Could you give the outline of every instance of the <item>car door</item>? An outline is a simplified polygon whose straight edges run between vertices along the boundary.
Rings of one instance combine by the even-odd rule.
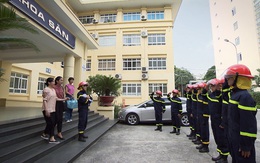
[[[139,107],[142,107],[141,116],[141,121],[155,121],[155,115],[153,102],[154,101],[150,100],[148,101]]]
[[[166,98],[163,98],[165,102],[166,111],[163,113],[163,119],[164,121],[168,121],[171,120],[171,105],[170,101]]]

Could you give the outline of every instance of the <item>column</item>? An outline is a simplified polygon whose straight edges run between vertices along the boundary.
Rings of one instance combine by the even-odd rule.
[[[0,106],[6,106],[6,99],[8,98],[9,94],[10,77],[11,75],[12,63],[1,61],[0,62],[0,68],[4,69],[4,74],[1,78],[5,80],[1,81],[0,82]]]
[[[74,69],[75,59],[73,55],[69,54],[67,54],[64,58],[64,69],[63,76],[64,84],[67,83],[68,83],[68,78],[70,77],[74,77]]]
[[[81,81],[86,81],[86,77],[87,76],[83,77],[84,75],[82,66],[85,64],[83,62],[85,61],[81,58],[75,58],[75,62],[74,73],[74,84],[76,89],[77,89],[78,85]],[[76,92],[78,90],[74,91]]]
[[[123,10],[122,9],[118,9],[117,12],[117,18],[116,22],[122,22],[123,20]]]

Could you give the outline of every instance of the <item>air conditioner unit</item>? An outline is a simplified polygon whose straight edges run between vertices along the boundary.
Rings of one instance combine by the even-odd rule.
[[[143,30],[142,32],[141,30],[141,37],[145,38],[146,36],[147,38],[147,30]]]
[[[142,15],[141,17],[141,21],[146,21],[147,19],[145,15]]]
[[[147,72],[147,68],[146,67],[142,67],[142,72]]]
[[[122,79],[122,75],[120,74],[116,74],[115,77],[116,78],[121,80]]]
[[[142,73],[142,80],[147,80],[148,78],[148,74],[146,73]]]
[[[93,38],[97,40],[98,38],[98,34],[94,33],[92,34],[91,34]]]
[[[92,21],[93,24],[97,24],[98,22],[98,20],[94,19]]]

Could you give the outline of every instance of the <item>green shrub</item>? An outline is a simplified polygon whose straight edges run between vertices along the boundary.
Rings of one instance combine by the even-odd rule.
[[[117,119],[118,118],[118,114],[121,109],[121,105],[114,105],[114,119]]]
[[[260,92],[250,92],[250,93],[256,102],[257,105],[259,105],[257,108],[260,108],[259,106],[260,106]]]

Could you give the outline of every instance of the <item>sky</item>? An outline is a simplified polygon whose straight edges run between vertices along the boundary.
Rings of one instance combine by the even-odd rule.
[[[198,79],[202,78],[210,67],[214,65],[214,56],[212,42],[211,24],[210,15],[209,4],[209,0],[183,0],[175,21],[173,31],[173,41],[174,59],[174,63],[178,68],[182,68],[186,69],[194,75]]]

